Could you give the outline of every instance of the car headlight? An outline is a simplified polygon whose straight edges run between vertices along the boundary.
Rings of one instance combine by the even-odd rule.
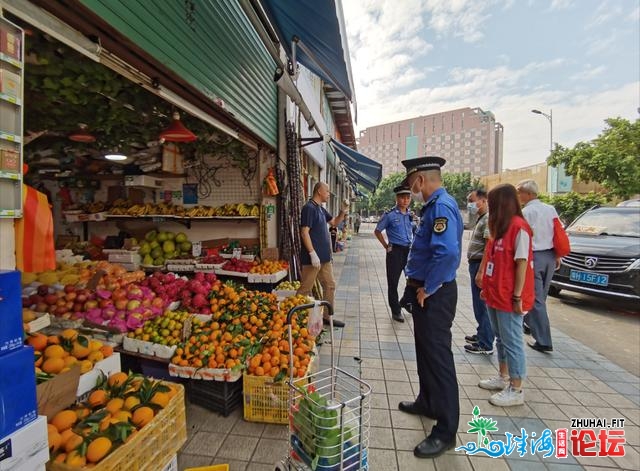
[[[640,269],[640,258],[638,259],[637,259],[630,265],[628,269],[635,270]]]

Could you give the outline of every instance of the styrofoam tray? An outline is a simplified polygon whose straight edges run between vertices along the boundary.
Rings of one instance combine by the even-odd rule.
[[[188,378],[215,381],[219,381],[234,382],[242,378],[242,371],[233,371],[229,369],[198,368],[186,366],[181,366],[173,364],[169,364],[169,375],[176,377]]]
[[[159,358],[167,359],[172,357],[177,347],[176,345],[172,346],[166,346],[125,336],[123,340],[123,348],[128,351],[142,354],[150,356],[155,356]]]

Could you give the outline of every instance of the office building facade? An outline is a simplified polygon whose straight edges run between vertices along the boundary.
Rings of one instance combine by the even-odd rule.
[[[447,164],[444,170],[449,173],[469,172],[475,177],[499,173],[502,169],[503,147],[503,126],[497,122],[493,113],[477,108],[463,108],[370,127],[360,132],[358,143],[358,151],[381,163],[383,167],[383,177],[396,172],[405,171],[400,161],[425,155],[437,155],[447,159]]]

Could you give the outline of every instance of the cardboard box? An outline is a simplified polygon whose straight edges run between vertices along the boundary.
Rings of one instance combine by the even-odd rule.
[[[16,31],[9,30],[8,26],[0,25],[0,52],[9,56],[17,60],[21,60],[21,35]]]
[[[75,365],[68,371],[58,375],[51,379],[38,385],[36,389],[37,393],[37,400],[38,414],[45,416],[50,419],[58,412],[68,407],[76,401],[80,375],[80,365]]]
[[[124,185],[128,187],[131,186],[135,187],[158,188],[162,188],[162,179],[157,178],[144,175],[124,175]]]
[[[22,307],[21,274],[19,271],[11,270],[0,270],[0,357],[7,354],[13,350],[20,349],[23,345]]]
[[[47,434],[47,418],[43,416],[39,416],[35,421],[4,438],[0,439],[0,471],[31,471],[42,469],[44,465],[49,459],[49,454]]]
[[[19,173],[21,169],[20,166],[20,157],[19,153],[11,150],[3,149],[0,152],[0,170],[2,170],[15,173]]]
[[[162,156],[162,170],[169,173],[178,174],[183,174],[184,172],[183,156],[180,152],[179,148],[176,144],[172,143],[167,143],[163,145]]]
[[[116,352],[109,357],[96,363],[91,371],[81,375],[79,367],[75,365],[69,371],[57,375],[53,378],[37,386],[37,393],[38,413],[51,418],[58,412],[74,403],[77,399],[81,398],[96,387],[97,382],[102,374],[108,376],[113,373],[121,371],[121,367],[120,354]]]
[[[4,69],[0,69],[0,92],[13,97],[17,99],[20,95],[21,88],[20,75],[14,73]]]
[[[28,345],[6,354],[0,357],[0,412],[0,437],[5,437],[34,421],[37,417],[36,385],[34,363],[34,349]]]

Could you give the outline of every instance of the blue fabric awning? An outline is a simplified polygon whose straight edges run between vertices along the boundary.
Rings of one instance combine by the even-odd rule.
[[[382,165],[379,163],[363,155],[332,138],[330,142],[333,149],[345,166],[345,170],[351,181],[360,184],[364,187],[372,191],[376,189],[382,177]]]
[[[296,60],[327,82],[333,85],[345,95],[349,100],[353,101],[353,88],[348,58],[345,53],[347,48],[343,46],[346,42],[342,12],[337,10],[336,0],[259,0],[277,34],[279,39],[289,58],[292,58],[292,43],[296,37],[298,41],[296,48]]]

